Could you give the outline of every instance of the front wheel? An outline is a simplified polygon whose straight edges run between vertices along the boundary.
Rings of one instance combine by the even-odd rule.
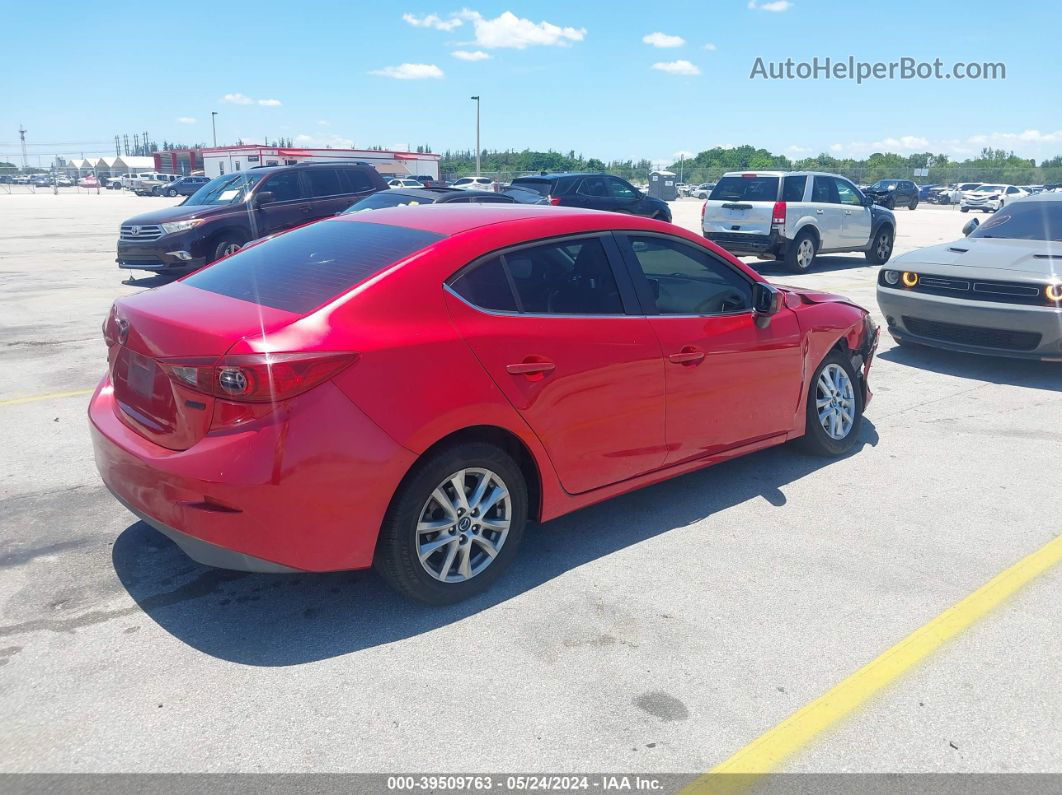
[[[247,242],[233,233],[229,233],[219,238],[216,243],[211,261],[215,261],[235,253]]]
[[[870,264],[881,265],[887,263],[891,255],[893,246],[893,233],[891,229],[887,227],[883,227],[876,234],[870,247],[865,254],[867,260]]]
[[[816,252],[816,242],[813,234],[807,231],[801,231],[786,249],[784,257],[785,266],[794,273],[804,273],[810,268],[814,261]]]
[[[411,599],[435,605],[453,604],[486,590],[511,562],[520,543],[527,518],[528,493],[524,477],[511,456],[493,445],[474,441],[445,449],[418,465],[399,488],[381,528],[374,565],[382,576],[397,590]]]
[[[917,208],[919,201],[917,197],[915,197],[908,206],[908,209],[913,211]]]
[[[806,411],[806,432],[799,442],[805,451],[812,454],[829,457],[840,456],[850,451],[855,444],[862,424],[863,400],[860,385],[851,363],[842,352],[835,350],[827,355],[814,374],[808,392]]]
[[[176,197],[178,192],[174,189],[171,188],[166,191],[166,196],[171,197]]]
[[[967,207],[960,207],[960,211],[963,213],[967,213],[969,210],[969,208]]]
[[[891,211],[895,209],[895,197],[889,196],[884,202],[884,206]]]

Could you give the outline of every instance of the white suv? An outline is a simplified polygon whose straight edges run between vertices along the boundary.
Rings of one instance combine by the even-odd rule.
[[[983,184],[971,190],[967,190],[963,193],[960,204],[960,210],[965,213],[971,210],[981,210],[987,212],[994,212],[1002,208],[1007,201],[1012,201],[1030,195],[1028,191],[1013,185],[989,184]]]
[[[757,171],[726,173],[711,191],[702,209],[702,230],[705,237],[737,256],[749,255],[782,260],[790,270],[799,273],[808,271],[818,254],[861,251],[872,264],[884,264],[891,257],[896,227],[895,216],[889,209],[875,205],[850,181],[838,175],[812,172]]]
[[[486,177],[464,177],[458,179],[451,184],[451,187],[460,189],[487,190],[492,190],[493,186],[493,180]]]

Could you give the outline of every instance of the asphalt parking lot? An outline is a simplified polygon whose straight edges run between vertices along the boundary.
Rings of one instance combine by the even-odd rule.
[[[858,451],[842,460],[810,459],[784,446],[668,482],[530,529],[514,568],[488,594],[451,608],[425,608],[396,597],[374,574],[254,575],[202,568],[116,503],[95,475],[85,417],[88,395],[105,367],[100,325],[113,299],[160,283],[148,277],[126,286],[113,261],[118,224],[127,216],[178,200],[104,193],[0,194],[0,611],[0,770],[7,772],[228,771],[363,772],[627,771],[697,773],[711,769],[1060,534],[1062,366],[896,348],[884,335],[870,381],[874,394]],[[999,772],[1062,771],[1062,567],[1052,567],[933,652],[915,658],[895,682],[864,682],[853,709],[777,746],[782,771]],[[777,281],[839,291],[876,312],[873,268],[860,256],[824,256],[815,272],[795,278],[766,263],[754,264]],[[959,237],[964,217],[954,208],[898,210],[897,253]],[[675,223],[697,229],[700,201],[675,202]]]

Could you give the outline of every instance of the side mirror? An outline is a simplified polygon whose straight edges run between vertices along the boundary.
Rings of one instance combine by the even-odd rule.
[[[865,194],[862,194],[862,205],[866,207],[871,207],[874,203],[873,199]]]
[[[976,218],[972,218],[963,226],[962,230],[963,236],[968,236],[978,227],[980,222]]]
[[[255,194],[254,203],[256,207],[273,202],[275,200],[273,191],[263,191]]]
[[[762,283],[756,283],[753,289],[753,307],[755,315],[755,321],[758,328],[766,328],[770,323],[770,318],[781,310],[782,294],[775,286]]]

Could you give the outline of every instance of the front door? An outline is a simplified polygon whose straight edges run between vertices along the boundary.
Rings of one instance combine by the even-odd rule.
[[[677,463],[790,431],[800,396],[802,371],[801,334],[795,315],[784,307],[765,328],[758,327],[752,308],[752,279],[701,246],[667,235],[627,233],[616,237],[632,268],[632,274],[662,348],[665,366],[667,463]]]
[[[610,234],[565,239],[521,247],[491,257],[461,271],[449,283],[448,301],[454,322],[489,375],[543,444],[562,484],[569,493],[580,493],[636,476],[661,466],[664,460],[664,370],[659,343],[646,317],[626,312],[637,308],[628,280],[622,297],[614,268],[619,259]]]
[[[868,244],[871,232],[872,221],[871,210],[862,204],[862,197],[857,188],[845,179],[834,178],[843,215],[841,233],[845,245],[854,248],[862,247]]]
[[[256,230],[256,237],[262,237],[292,228],[310,220],[306,191],[298,170],[276,172],[266,177],[261,187],[255,192],[259,195],[267,191],[273,195],[267,202],[260,204],[255,212]]]

